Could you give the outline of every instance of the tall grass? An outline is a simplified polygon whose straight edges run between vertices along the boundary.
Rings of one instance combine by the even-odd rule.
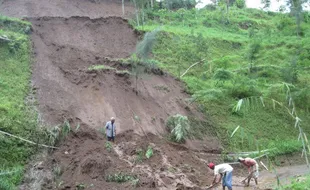
[[[305,35],[298,38],[296,34],[295,19],[289,14],[271,13],[253,9],[238,9],[231,6],[229,16],[229,22],[225,22],[226,18],[220,9],[183,10],[175,11],[164,9],[156,11],[146,11],[148,19],[143,26],[135,27],[139,30],[150,31],[161,25],[161,31],[158,35],[158,43],[154,46],[153,58],[159,62],[159,66],[177,77],[194,63],[205,57],[204,62],[190,69],[182,79],[186,84],[186,91],[194,96],[192,98],[214,123],[213,129],[227,149],[250,151],[257,148],[257,143],[261,148],[270,146],[280,142],[279,139],[287,140],[294,150],[301,148],[296,144],[299,131],[291,129],[295,122],[286,116],[287,111],[278,107],[274,110],[272,104],[265,107],[259,106],[254,106],[238,112],[233,111],[235,101],[253,96],[271,98],[282,102],[286,102],[286,95],[280,92],[277,85],[289,80],[297,74],[297,79],[291,92],[296,108],[300,110],[298,115],[302,120],[303,131],[308,135],[310,131],[310,121],[308,105],[301,102],[308,102],[310,94],[306,95],[310,80],[310,71],[306,69],[310,62],[306,52],[308,51],[310,42],[308,36],[310,32],[309,13],[303,13],[304,19],[300,26]],[[298,49],[302,52],[295,61],[297,66],[292,68],[292,59]],[[241,127],[232,138],[228,138],[239,124]],[[252,103],[262,104],[259,98]],[[205,129],[211,132],[206,124]],[[283,149],[277,144],[280,150],[289,151]],[[298,72],[291,72],[293,68]]]
[[[46,137],[41,129],[38,128],[37,118],[37,114],[33,107],[32,102],[27,100],[27,96],[31,96],[30,85],[29,83],[31,74],[30,56],[31,48],[29,36],[26,34],[30,32],[31,24],[27,22],[0,16],[0,36],[3,35],[7,36],[11,41],[7,42],[0,41],[0,116],[0,130],[32,141],[41,144],[45,144]],[[19,172],[14,172],[7,175],[0,175],[0,189],[7,190],[15,189],[15,186],[22,182],[23,166],[27,161],[31,155],[38,151],[38,147],[36,146],[8,136],[0,135],[0,171],[14,171],[17,167]]]

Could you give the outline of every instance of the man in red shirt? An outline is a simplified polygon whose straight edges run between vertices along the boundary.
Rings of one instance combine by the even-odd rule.
[[[241,163],[248,168],[249,175],[248,176],[248,177],[243,180],[244,183],[247,178],[248,180],[246,186],[250,186],[249,185],[251,178],[254,178],[256,185],[258,185],[258,179],[259,173],[258,168],[258,164],[255,159],[249,158],[243,158],[241,157],[237,160]]]

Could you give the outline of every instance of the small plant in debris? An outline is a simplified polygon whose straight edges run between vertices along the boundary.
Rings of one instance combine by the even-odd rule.
[[[144,153],[143,149],[137,149],[136,152],[136,157],[135,162],[138,163],[143,161],[144,157]]]
[[[99,131],[102,135],[106,135],[106,133],[105,128],[100,128]]]
[[[62,181],[60,181],[57,186],[59,188],[65,183]]]
[[[119,76],[127,76],[132,75],[130,74],[132,73],[127,70],[116,70],[116,72],[115,73]]]
[[[61,176],[63,171],[62,170],[61,166],[57,164],[56,164],[53,169],[53,172],[56,179],[57,177],[57,179]]]
[[[112,148],[113,148],[111,142],[107,141],[105,144],[106,149],[110,152],[111,152]]]
[[[145,155],[147,159],[148,159],[153,156],[153,150],[151,146],[149,146],[147,150]]]
[[[71,127],[69,122],[66,120],[62,125],[58,126],[56,126],[50,130],[46,130],[46,134],[48,139],[48,144],[52,146],[53,146],[57,144],[61,141],[66,138],[71,131]]]
[[[115,68],[109,66],[103,65],[94,65],[90,67],[87,69],[91,71],[94,70],[115,70]]]
[[[174,173],[176,172],[176,169],[173,167],[169,167],[168,170],[169,172]]]
[[[79,131],[80,127],[80,123],[78,123],[75,129],[75,133],[77,133]]]
[[[135,176],[129,175],[121,172],[120,173],[112,174],[107,176],[106,179],[107,182],[111,182],[122,183],[129,181],[134,182],[132,181],[139,179]]]
[[[135,121],[140,122],[141,121],[139,116],[135,115],[134,118]]]
[[[155,88],[155,89],[160,91],[164,91],[168,93],[169,91],[170,93],[170,89],[166,86],[161,85],[157,85],[153,87]]]
[[[76,185],[76,190],[84,190],[86,188],[85,184],[81,183]]]
[[[132,180],[131,181],[131,185],[134,187],[138,187],[139,185],[139,179],[137,178]]]

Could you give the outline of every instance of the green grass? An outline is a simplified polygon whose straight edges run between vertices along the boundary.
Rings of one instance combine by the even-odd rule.
[[[293,180],[291,184],[285,186],[281,189],[288,190],[309,190],[310,188],[310,175],[305,175],[307,176],[299,177]]]
[[[29,37],[25,32],[26,28],[31,26],[31,24],[27,22],[0,16],[0,35],[6,35],[12,42],[0,42],[0,115],[0,130],[37,142],[41,143],[44,139],[39,131],[36,130],[37,124],[36,118],[37,116],[36,112],[30,107],[31,102],[27,101],[27,97],[30,93],[30,83],[31,71],[30,60],[31,47]],[[0,175],[0,189],[8,190],[15,189],[15,186],[19,184],[23,175],[23,168],[30,156],[34,154],[37,147],[28,144],[24,142],[4,135],[0,135],[0,171],[18,171],[5,175]],[[39,135],[41,139],[37,139]]]
[[[206,130],[218,135],[227,151],[242,151],[272,148],[277,148],[271,155],[276,155],[301,150],[301,142],[297,142],[298,130],[294,128],[294,119],[290,118],[286,111],[280,108],[273,109],[270,102],[264,107],[258,104],[252,108],[243,110],[237,113],[233,113],[233,108],[238,99],[254,96],[263,96],[267,98],[272,98],[285,103],[285,93],[278,87],[284,82],[293,83],[292,92],[298,111],[299,116],[302,120],[302,127],[309,137],[310,129],[310,113],[310,88],[310,70],[303,69],[310,66],[309,52],[310,48],[310,17],[308,12],[304,14],[304,20],[301,25],[303,35],[300,39],[296,35],[294,18],[287,14],[271,13],[253,9],[239,9],[232,7],[228,16],[219,9],[212,11],[204,9],[198,10],[184,10],[172,11],[164,10],[146,11],[147,18],[144,25],[136,28],[143,31],[150,31],[159,27],[161,31],[157,36],[157,43],[153,50],[153,59],[157,61],[159,67],[178,77],[192,64],[201,60],[206,60],[191,69],[182,79],[187,84],[187,90],[198,104],[200,108],[214,123],[213,131],[206,125]],[[252,65],[253,69],[249,72],[250,62],[249,58],[251,48],[256,42],[260,47],[254,57]],[[242,130],[238,130],[234,137],[230,138],[231,133],[239,124]],[[300,55],[296,61],[296,68],[291,67],[297,51]],[[293,69],[297,70],[297,81],[292,80],[294,75],[290,73]]]

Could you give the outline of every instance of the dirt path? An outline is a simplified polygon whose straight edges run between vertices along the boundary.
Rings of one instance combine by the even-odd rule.
[[[64,18],[75,16],[84,16],[92,18],[97,18],[111,16],[123,16],[122,11],[121,0],[3,0],[2,4],[0,4],[0,13],[4,15],[21,18],[26,17],[42,17],[46,16],[53,17],[66,17]],[[133,9],[126,0],[125,17],[130,17],[132,14],[134,9]]]

